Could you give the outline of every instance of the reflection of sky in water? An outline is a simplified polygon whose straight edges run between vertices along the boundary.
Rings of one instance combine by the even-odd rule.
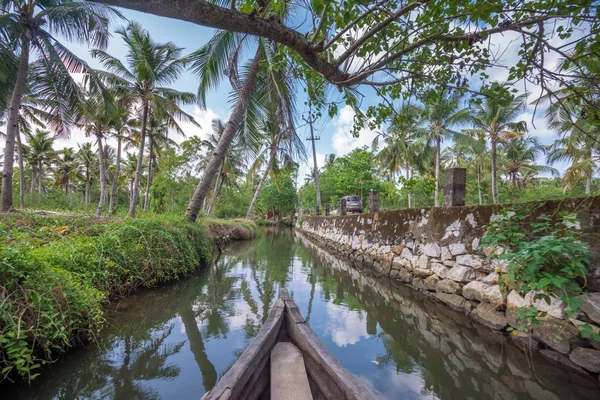
[[[104,332],[101,347],[91,346],[67,356],[29,390],[9,394],[7,398],[50,399],[75,399],[75,398],[199,399],[229,368],[249,344],[260,328],[277,296],[277,287],[283,281],[315,333],[336,358],[381,399],[494,398],[520,399],[536,398],[559,399],[560,397],[543,388],[543,382],[514,380],[513,370],[520,365],[520,359],[503,367],[504,361],[496,359],[506,352],[503,345],[491,346],[457,323],[447,328],[447,319],[430,318],[429,314],[437,317],[438,309],[429,309],[410,297],[389,290],[389,281],[375,281],[327,254],[308,250],[292,240],[289,231],[266,235],[251,243],[232,244],[215,266],[174,284],[140,293],[123,300],[122,312],[111,320],[111,326]],[[523,375],[523,370],[515,370],[514,373]],[[373,285],[383,290],[373,291]]]

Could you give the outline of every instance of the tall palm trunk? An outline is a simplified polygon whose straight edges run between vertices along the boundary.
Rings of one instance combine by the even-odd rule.
[[[497,182],[497,144],[496,139],[494,135],[491,135],[491,162],[492,160],[491,170],[492,178],[491,176],[492,188],[492,198],[493,204],[497,204],[497,195],[498,191]]]
[[[35,191],[37,179],[36,165],[37,164],[33,163],[31,165],[31,174],[30,193],[32,193],[32,195]]]
[[[440,192],[440,164],[441,144],[441,140],[438,136],[436,139],[436,143],[435,166],[435,178],[436,182],[435,187],[435,191],[434,206],[439,208],[440,204],[439,198]]]
[[[589,194],[591,193],[592,179],[592,175],[589,175],[586,179],[586,181],[585,194]]]
[[[38,164],[38,193],[40,194],[44,193],[43,180],[44,175],[43,170],[43,165],[41,161],[39,161]]]
[[[105,170],[106,163],[105,159],[106,157],[104,148],[101,139],[101,133],[99,132],[97,133],[98,139],[98,148],[99,164],[100,186],[101,186],[100,197],[98,205],[96,212],[96,217],[101,217],[106,197],[107,187],[106,168]]]
[[[189,203],[186,214],[186,219],[192,222],[196,220],[212,183],[219,166],[223,161],[237,131],[239,126],[243,119],[248,103],[257,81],[257,77],[260,67],[260,53],[257,52],[248,72],[247,77],[236,104],[220,138],[218,143],[198,185]]]
[[[268,163],[255,192],[247,212],[246,218],[250,218],[254,211],[255,206],[257,202],[265,182],[272,167],[276,154],[277,147],[275,142],[271,147],[271,149]]]
[[[0,200],[0,211],[9,211],[13,205],[12,180],[13,176],[14,158],[14,149],[15,139],[18,133],[18,121],[22,98],[25,89],[29,60],[29,53],[30,41],[24,33],[21,39],[21,51],[16,79],[8,112],[6,137],[3,162],[2,180]]]
[[[215,184],[213,190],[213,194],[207,206],[204,211],[205,215],[209,215],[215,202],[218,195],[223,182],[222,174],[224,166],[224,161],[220,166],[220,167],[215,180]]]
[[[114,212],[118,194],[118,183],[120,172],[121,155],[122,147],[122,138],[120,134],[118,135],[117,146],[116,163],[115,172],[112,184],[111,192],[109,202],[109,211],[108,215],[112,216]]]
[[[139,194],[139,189],[141,177],[143,166],[143,158],[145,145],[146,133],[148,114],[148,101],[144,99],[143,104],[143,109],[142,124],[140,142],[135,176],[132,188],[132,192],[130,201],[130,205],[128,213],[128,216],[132,218],[135,217],[136,208],[138,200]]]
[[[16,140],[18,147],[19,169],[20,191],[20,198],[19,196],[20,204],[21,209],[25,208],[25,174],[24,167],[23,150],[20,132],[17,128],[16,135]]]
[[[87,168],[86,166],[86,177],[85,196],[85,201],[86,205],[90,205],[91,201],[91,178],[89,169],[89,165]]]
[[[149,152],[148,171],[146,187],[145,194],[143,211],[146,212],[148,211],[150,190],[152,182],[153,164],[153,159],[154,155],[153,148],[153,141],[152,136],[149,135]]]
[[[477,168],[477,183],[478,195],[479,205],[483,205],[483,201],[481,187],[481,168],[479,165]]]

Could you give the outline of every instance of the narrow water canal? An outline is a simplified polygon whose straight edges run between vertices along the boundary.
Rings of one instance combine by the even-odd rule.
[[[271,229],[252,242],[232,243],[212,267],[182,281],[162,288],[145,291],[121,301],[96,346],[92,345],[70,354],[29,388],[2,390],[0,398],[45,399],[199,399],[232,365],[258,332],[276,298],[278,285],[284,284],[317,335],[341,362],[348,369],[382,398],[395,399],[439,398],[444,399],[598,399],[598,383],[553,364],[538,356],[526,357],[512,342],[406,287],[357,271],[294,234],[291,230]]]

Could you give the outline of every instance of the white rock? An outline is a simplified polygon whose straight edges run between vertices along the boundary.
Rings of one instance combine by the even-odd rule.
[[[406,247],[402,250],[401,255],[401,257],[405,259],[411,260],[413,257],[413,255],[411,251]]]
[[[528,307],[532,304],[522,297],[514,290],[513,290],[508,294],[507,299],[507,307],[511,308],[515,308]]]
[[[360,244],[361,245],[359,237],[354,237],[351,247],[355,250],[360,248]]]
[[[391,250],[391,246],[385,245],[386,246],[381,246],[379,249],[379,253],[382,254],[386,254],[390,252]]]
[[[544,298],[534,298],[539,294],[543,293],[539,291],[530,292],[525,295],[525,300],[536,307],[539,310],[546,313],[554,318],[563,319],[566,317],[564,310],[565,310],[565,305],[563,301],[552,294],[544,293],[543,294],[548,296],[551,298],[551,302],[549,305]]]
[[[419,257],[417,265],[418,265],[418,268],[423,269],[429,269],[429,257],[426,255],[424,254]]]
[[[472,281],[465,285],[462,290],[462,294],[465,298],[473,300],[477,300],[484,303],[484,293],[489,287],[488,285],[482,282],[478,281]]]
[[[446,278],[449,270],[443,265],[439,263],[431,263],[431,268],[434,272],[437,275],[441,278]]]
[[[482,267],[482,263],[481,259],[477,256],[466,254],[464,255],[460,255],[456,257],[456,260],[457,264],[462,265],[468,266],[475,269],[480,268]]]
[[[472,268],[459,265],[454,266],[456,267],[451,268],[448,272],[447,278],[459,282],[467,282],[472,281],[475,277],[475,272]]]
[[[488,284],[493,285],[498,283],[499,275],[495,272],[493,272],[482,278],[479,278],[480,281]]]
[[[484,293],[483,296],[484,301],[493,304],[499,304],[503,303],[503,298],[499,285],[494,285],[487,288]]]
[[[451,244],[448,246],[451,254],[454,256],[463,255],[461,254],[466,254],[466,248],[464,244],[462,243],[453,243],[455,244]]]
[[[435,243],[427,243],[429,244],[422,245],[420,251],[424,254],[430,257],[435,257],[437,258],[441,256],[441,249],[439,245]]]
[[[441,260],[443,261],[450,260],[452,259],[452,255],[449,250],[448,247],[444,246],[441,249]]]
[[[480,244],[480,240],[479,238],[475,238],[474,240],[473,238],[472,244],[472,248],[473,250],[477,250],[478,249]]]

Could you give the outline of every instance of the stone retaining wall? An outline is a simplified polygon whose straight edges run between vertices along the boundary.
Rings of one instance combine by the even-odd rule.
[[[504,331],[510,326],[518,327],[517,315],[519,308],[533,304],[539,309],[547,312],[542,325],[533,327],[529,341],[533,347],[546,349],[558,360],[566,364],[579,366],[595,374],[600,373],[600,343],[581,338],[577,325],[588,323],[600,333],[600,239],[600,197],[585,198],[532,203],[535,207],[532,217],[563,211],[575,212],[579,220],[579,227],[594,253],[587,286],[588,293],[582,298],[581,312],[576,319],[567,317],[562,301],[557,298],[549,306],[544,300],[535,300],[533,292],[523,297],[514,291],[504,295],[500,290],[497,272],[505,268],[500,261],[488,258],[493,250],[481,248],[480,241],[490,220],[502,212],[502,206],[459,207],[399,210],[365,214],[327,217],[307,217],[298,228],[338,256],[345,258],[361,268],[366,268],[404,283],[437,299],[455,310],[466,313],[479,322],[495,330]]]

